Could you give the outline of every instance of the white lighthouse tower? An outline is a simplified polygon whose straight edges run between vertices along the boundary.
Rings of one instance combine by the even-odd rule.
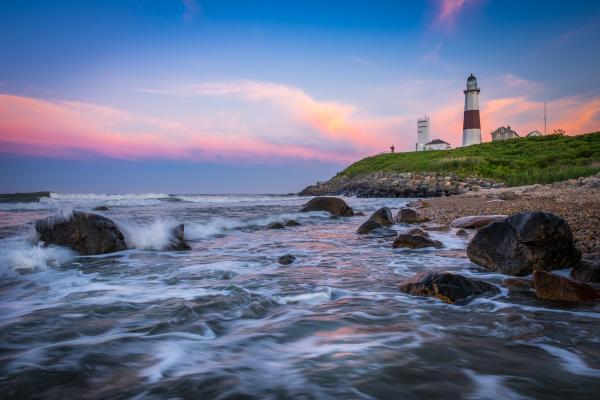
[[[416,151],[425,151],[425,146],[430,140],[430,120],[428,116],[423,117],[425,118],[419,118],[417,122],[417,136]]]
[[[481,144],[481,129],[478,97],[479,97],[480,90],[477,85],[476,77],[472,74],[468,77],[466,90],[464,90],[465,98],[462,145],[463,147],[475,144]]]

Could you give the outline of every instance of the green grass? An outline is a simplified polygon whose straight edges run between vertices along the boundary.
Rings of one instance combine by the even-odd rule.
[[[496,180],[514,186],[538,183],[549,183],[593,174],[600,171],[600,132],[574,136],[561,136],[551,135],[539,137],[514,139],[442,151],[411,152],[403,153],[388,153],[366,158],[354,163],[336,176],[353,177],[359,175],[376,172],[434,172],[469,177],[474,176]]]

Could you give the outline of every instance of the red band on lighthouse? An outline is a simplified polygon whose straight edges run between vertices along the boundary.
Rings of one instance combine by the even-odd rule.
[[[464,113],[463,130],[468,129],[481,129],[480,118],[479,110],[465,110]]]

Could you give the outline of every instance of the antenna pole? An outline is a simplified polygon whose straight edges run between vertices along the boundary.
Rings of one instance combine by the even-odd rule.
[[[544,101],[544,135],[548,134],[547,133],[547,116],[546,105],[546,101]]]

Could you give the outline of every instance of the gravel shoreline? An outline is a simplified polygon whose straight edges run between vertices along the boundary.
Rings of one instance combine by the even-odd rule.
[[[418,200],[414,204],[422,215],[439,224],[447,225],[455,219],[463,216],[476,215],[512,214],[525,211],[547,211],[560,216],[567,221],[573,233],[577,247],[584,253],[600,256],[600,174],[589,177],[576,179],[547,185],[537,185],[498,189],[484,189],[459,195]]]

